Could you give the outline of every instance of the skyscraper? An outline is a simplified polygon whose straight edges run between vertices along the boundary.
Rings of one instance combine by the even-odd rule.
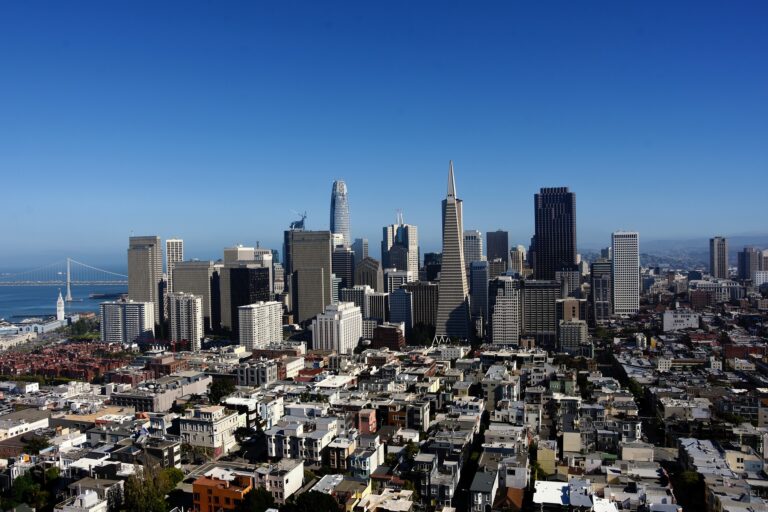
[[[525,266],[526,252],[524,246],[518,245],[509,251],[509,261],[510,263],[509,270],[523,277]]]
[[[639,275],[639,234],[635,232],[619,232],[612,233],[612,282],[614,315],[633,315],[639,311],[639,296],[640,292]]]
[[[199,296],[202,300],[202,312],[204,325],[204,329],[209,330],[217,330],[220,325],[214,325],[214,316],[218,318],[219,314],[214,315],[212,310],[213,300],[213,282],[214,266],[212,261],[183,261],[175,264],[174,268],[175,276],[175,292],[185,292]]]
[[[331,231],[305,231],[293,230],[286,232],[289,236],[290,265],[291,285],[290,290],[295,320],[299,323],[305,323],[318,314],[323,312],[325,307],[332,302],[332,242]]]
[[[738,278],[741,280],[754,280],[756,271],[761,270],[762,262],[762,252],[753,247],[744,247],[743,250],[737,253],[737,260]]]
[[[332,271],[340,281],[340,288],[350,288],[355,284],[354,280],[355,270],[355,257],[354,253],[350,248],[342,246],[338,246],[334,248],[332,255]]]
[[[469,315],[468,290],[463,247],[463,226],[462,201],[457,198],[453,166],[452,160],[449,165],[448,186],[446,198],[442,202],[442,259],[440,283],[438,291],[438,307],[436,327],[436,337],[451,337],[465,339],[469,338]]]
[[[351,244],[349,216],[349,208],[348,204],[347,187],[343,180],[338,180],[333,183],[331,199],[330,220],[330,232],[336,234],[341,234],[343,238],[343,245],[348,248]]]
[[[156,305],[150,302],[136,302],[130,301],[112,301],[100,303],[100,318],[101,340],[107,343],[129,344],[154,338],[154,331],[155,323],[154,312]]]
[[[478,317],[482,317],[484,323],[488,323],[489,319],[488,307],[489,285],[489,263],[486,261],[472,261],[470,264],[470,298],[471,314],[473,318]]]
[[[718,236],[710,239],[710,273],[713,277],[718,278],[726,279],[729,277],[728,272],[728,242],[726,238]]]
[[[508,232],[503,230],[497,230],[495,231],[488,231],[486,234],[487,256],[487,261],[493,261],[500,258],[506,264],[509,258],[509,245]]]
[[[518,280],[508,276],[500,276],[489,283],[489,297],[490,323],[488,331],[488,337],[493,344],[518,345],[520,336],[521,326],[520,314],[521,310],[521,297]]]
[[[162,270],[163,262],[161,240],[159,236],[135,236],[129,238],[129,247],[127,251],[128,261],[128,298],[133,301],[140,302],[150,302],[154,304],[152,321],[161,322],[162,302],[161,292]]]
[[[419,256],[418,234],[418,230],[417,226],[404,223],[402,213],[398,212],[397,224],[388,225],[383,228],[382,247],[382,263],[384,268],[395,268],[412,272],[414,276],[418,276],[420,254]]]
[[[363,259],[369,257],[369,243],[367,238],[358,238],[353,241],[352,248],[355,258],[355,264],[359,264]]]
[[[184,260],[183,240],[179,239],[168,239],[166,242],[166,264],[167,280],[168,284],[167,288],[168,292],[173,292],[173,277],[172,277],[174,265],[179,262]]]
[[[173,292],[168,295],[169,322],[170,334],[170,341],[174,342],[185,341],[189,341],[191,351],[196,352],[201,349],[201,342],[203,338],[203,302],[200,296],[182,292]]]
[[[468,230],[463,232],[463,243],[464,261],[467,266],[474,261],[483,261],[483,251],[482,232],[475,230]]]
[[[240,263],[225,266],[225,274],[228,269],[230,329],[234,340],[239,338],[239,307],[262,301],[271,301],[270,284],[270,270],[255,263]],[[224,317],[221,322],[224,324]]]
[[[555,279],[555,272],[563,270],[574,270],[576,265],[576,203],[575,194],[569,191],[567,187],[543,188],[534,196],[535,214],[534,259],[534,270],[536,279],[543,280],[550,280]]]
[[[612,302],[611,269],[612,265],[610,260],[605,259],[601,259],[592,263],[590,275],[591,277],[591,296],[593,320],[595,324],[602,324],[609,321],[613,312]]]
[[[367,285],[377,292],[384,292],[384,280],[382,267],[379,261],[370,257],[365,257],[355,268],[355,276],[354,281],[355,285]]]

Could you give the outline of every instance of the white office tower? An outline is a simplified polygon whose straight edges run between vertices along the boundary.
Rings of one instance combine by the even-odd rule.
[[[131,344],[143,340],[149,340],[154,338],[155,315],[154,317],[155,305],[151,302],[136,302],[130,301],[113,301],[100,304],[101,338],[103,342],[110,343]]]
[[[169,319],[170,341],[174,342],[187,341],[190,343],[190,349],[195,352],[201,350],[201,342],[203,338],[203,328],[204,324],[203,315],[203,302],[202,297],[190,293],[178,292],[173,292],[168,295],[168,307]]]
[[[514,248],[510,250],[509,271],[513,273],[518,274],[522,276],[525,267],[526,251],[525,246],[519,245]]]
[[[612,278],[614,315],[635,315],[639,310],[640,283],[639,270],[639,234],[635,232],[626,232],[620,231],[612,234]]]
[[[313,350],[330,350],[342,354],[352,354],[362,336],[362,316],[360,308],[349,302],[341,302],[341,303],[327,306],[324,312],[318,315],[312,323]]]
[[[65,318],[65,307],[64,300],[62,296],[60,289],[59,293],[56,306],[56,321],[63,321]]]
[[[352,249],[354,253],[355,263],[356,265],[364,259],[368,257],[369,243],[367,238],[358,238],[354,240],[352,245]]]
[[[250,351],[262,348],[269,344],[282,342],[282,306],[279,302],[273,301],[265,302],[261,301],[253,304],[238,307],[239,321],[239,336],[240,344]]]
[[[168,239],[166,242],[166,261],[167,283],[167,291],[170,292],[174,291],[173,284],[173,269],[175,264],[184,260],[183,240],[179,239]]]
[[[483,252],[483,241],[482,232],[475,230],[467,230],[463,232],[463,240],[464,260],[466,265],[468,265],[474,261],[484,261]]]
[[[418,227],[414,225],[405,224],[402,212],[398,212],[397,223],[383,227],[382,249],[382,263],[384,268],[397,268],[412,272],[413,276],[418,276],[419,262]]]
[[[385,291],[390,294],[391,294],[406,283],[416,281],[416,274],[408,270],[401,270],[393,268],[389,268],[384,270]]]
[[[521,326],[520,309],[520,291],[518,281],[509,276],[501,276],[492,282],[492,289],[495,294],[490,297],[491,307],[491,340],[493,344],[512,345],[519,345]]]

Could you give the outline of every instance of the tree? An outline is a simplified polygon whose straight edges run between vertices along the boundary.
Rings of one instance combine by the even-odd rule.
[[[231,394],[235,391],[235,385],[230,379],[214,379],[211,385],[209,393],[209,399],[212,404],[217,404],[225,397]]]
[[[46,438],[36,436],[25,440],[24,439],[25,449],[32,454],[36,455],[50,446],[50,444]]]
[[[238,427],[234,432],[234,436],[239,445],[256,433],[254,429],[249,427]]]
[[[245,495],[243,500],[235,509],[236,512],[263,512],[270,508],[276,508],[276,503],[270,492],[262,487],[252,489],[252,490]]]
[[[180,469],[173,467],[168,467],[170,468],[165,468],[161,471],[167,480],[170,488],[168,492],[172,489],[176,487],[184,478],[184,473]]]
[[[157,465],[150,464],[143,466],[136,466],[134,474],[125,482],[124,501],[124,510],[135,512],[166,512],[167,508],[165,496],[173,487],[167,474],[159,470]]]

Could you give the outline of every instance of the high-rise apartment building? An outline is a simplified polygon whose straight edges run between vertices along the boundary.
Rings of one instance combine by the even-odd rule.
[[[558,328],[558,333],[559,348],[561,352],[565,352],[571,354],[579,354],[582,344],[588,340],[588,331],[587,322],[583,320],[560,320]]]
[[[352,354],[362,336],[362,317],[360,308],[351,303],[342,302],[338,304],[327,306],[324,311],[313,320],[312,325],[313,349],[318,350],[331,350],[341,354]]]
[[[359,264],[361,261],[369,256],[369,243],[367,238],[358,238],[353,241],[352,248],[355,258],[355,264]]]
[[[494,344],[519,346],[521,330],[521,298],[519,281],[509,276],[500,276],[489,283],[489,297],[490,323],[488,329],[488,339]]]
[[[166,259],[167,285],[167,292],[173,292],[173,268],[176,263],[184,260],[183,240],[179,239],[168,239],[166,242]]]
[[[750,280],[754,281],[756,271],[761,270],[762,264],[762,252],[753,247],[744,247],[744,249],[737,253],[737,262],[738,278],[741,280]]]
[[[576,202],[575,195],[566,187],[543,188],[534,196],[535,214],[534,261],[534,271],[536,279],[543,280],[550,280],[555,279],[555,272],[563,270],[574,270],[576,263]]]
[[[494,231],[488,231],[486,234],[487,256],[487,261],[493,261],[499,259],[507,263],[509,258],[509,239],[508,232],[503,230],[498,230]]]
[[[726,279],[729,277],[728,272],[728,242],[726,238],[718,236],[710,239],[710,274],[716,278]]]
[[[440,283],[438,291],[438,307],[436,327],[436,337],[447,337],[465,339],[469,338],[469,308],[468,289],[463,246],[463,228],[462,201],[457,198],[453,166],[452,160],[449,165],[448,187],[446,198],[442,202],[442,262],[440,274]]]
[[[163,262],[161,240],[159,236],[134,236],[129,238],[129,247],[127,251],[128,263],[128,299],[137,302],[149,302],[154,303],[153,320],[159,323],[162,319],[161,314],[164,310],[161,289]]]
[[[590,275],[591,283],[591,291],[590,291],[592,311],[592,320],[597,325],[609,322],[613,313],[612,298],[612,265],[610,260],[604,259],[600,259],[592,263]]]
[[[265,347],[269,344],[282,342],[282,304],[275,301],[261,301],[238,307],[239,323],[239,344],[250,351]]]
[[[374,291],[382,292],[385,290],[384,283],[384,277],[382,267],[379,261],[370,257],[365,257],[355,268],[355,277],[354,281],[355,285],[365,285],[370,286]]]
[[[218,290],[214,288],[214,264],[210,261],[191,261],[181,261],[174,264],[175,282],[175,292],[186,292],[201,297],[202,301],[202,309],[204,329],[210,331],[218,330],[220,322],[219,316],[220,310],[217,308],[215,316],[212,307],[214,299],[212,296],[215,291],[218,296]],[[218,323],[213,323],[216,318]]]
[[[626,232],[620,231],[612,234],[612,275],[613,309],[615,315],[635,315],[639,310],[640,283],[639,270],[639,234],[635,232]]]
[[[409,271],[415,276],[418,276],[419,264],[419,259],[418,230],[417,226],[404,223],[402,213],[398,213],[397,223],[383,227],[382,250],[382,263],[384,268],[396,268]]]
[[[463,232],[463,252],[465,265],[468,266],[471,262],[484,260],[483,253],[483,243],[482,232],[475,230],[467,230]]]
[[[537,344],[548,349],[553,349],[556,343],[557,324],[556,319],[556,302],[562,295],[562,286],[560,282],[555,280],[526,280],[521,282],[523,303],[522,308],[522,335],[534,337]]]
[[[350,248],[351,243],[349,214],[348,195],[346,183],[342,180],[338,180],[333,182],[331,199],[330,220],[330,232],[336,234],[342,235],[343,245]]]
[[[132,344],[141,341],[147,341],[154,338],[155,319],[154,314],[156,306],[153,302],[136,302],[130,301],[109,301],[100,304],[100,318],[101,340],[106,343]]]
[[[316,315],[323,312],[325,307],[332,302],[332,237],[330,231],[305,231],[293,230],[289,232],[290,259],[291,289],[292,309],[297,323],[306,323]]]
[[[173,342],[188,341],[193,352],[198,352],[201,348],[201,344],[203,337],[203,304],[202,297],[188,293],[180,292],[171,292],[168,296],[168,308],[170,339]]]

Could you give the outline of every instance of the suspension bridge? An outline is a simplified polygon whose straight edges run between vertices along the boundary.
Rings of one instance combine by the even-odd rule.
[[[72,301],[71,286],[88,285],[127,285],[128,276],[123,274],[95,267],[75,260],[71,258],[33,269],[15,273],[0,273],[0,286],[66,286],[67,291],[65,300]]]

